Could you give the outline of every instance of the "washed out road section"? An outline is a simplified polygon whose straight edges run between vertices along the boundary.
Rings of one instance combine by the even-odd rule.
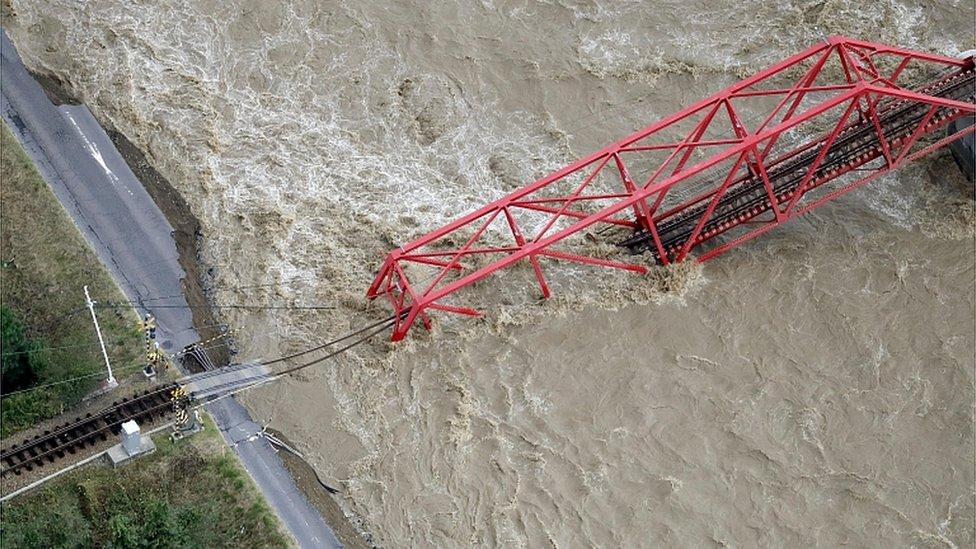
[[[0,47],[2,79],[0,106],[2,115],[55,194],[129,299],[137,304],[141,315],[149,311],[156,317],[158,338],[166,351],[175,352],[201,339],[193,325],[191,310],[182,294],[182,280],[185,276],[172,235],[172,227],[88,109],[83,106],[55,106],[24,66],[5,32],[0,29]],[[232,398],[225,398],[207,406],[227,441],[232,446],[270,504],[302,547],[340,547],[332,531],[295,485],[276,453],[242,405]]]

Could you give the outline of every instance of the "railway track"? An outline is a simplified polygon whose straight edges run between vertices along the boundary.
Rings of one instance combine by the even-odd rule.
[[[129,420],[134,420],[144,425],[166,416],[175,410],[174,391],[189,381],[198,383],[226,373],[227,368],[213,368],[178,381],[147,390],[140,394],[113,402],[110,406],[96,413],[89,413],[6,449],[0,450],[0,478],[9,478],[63,461],[77,461],[71,458],[85,449],[107,440],[109,436],[117,436],[121,430],[121,424]],[[334,357],[388,329],[393,325],[395,317],[390,317],[373,323],[331,341],[317,345],[302,351],[263,362],[264,365],[283,363],[308,354],[345,344],[313,360],[275,372],[269,377],[278,378],[312,366]],[[216,399],[212,394],[195,404],[200,405]],[[218,399],[238,391],[228,390]]]
[[[77,418],[54,429],[35,436],[0,452],[0,478],[20,475],[65,459],[120,432],[122,423],[132,419],[142,424],[151,423],[173,411],[171,396],[178,384],[172,383],[145,391],[141,394],[116,401],[110,406],[96,413]]]
[[[833,143],[813,176],[803,190],[805,192],[872,161],[883,154],[875,127],[869,120],[860,120],[848,125]],[[760,176],[751,173],[733,183],[716,206],[713,213],[695,238],[694,245],[753,219],[772,209],[769,194]],[[827,140],[823,137],[812,141],[767,166],[766,170],[778,204],[791,199]],[[691,236],[713,197],[713,193],[707,193],[678,211],[668,211],[654,220],[668,259],[673,261]],[[880,125],[889,144],[894,144],[908,137],[927,115],[928,105],[890,100],[878,104]],[[971,69],[965,72],[949,75],[916,89],[922,92],[945,98],[973,102],[976,73]],[[636,254],[648,251],[658,262],[663,263],[650,233],[641,229],[617,244]],[[932,128],[944,123],[952,114],[949,109],[940,108],[926,124]]]

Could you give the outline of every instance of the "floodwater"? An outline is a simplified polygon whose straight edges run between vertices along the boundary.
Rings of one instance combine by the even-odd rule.
[[[377,343],[244,398],[256,417],[286,434],[306,453],[323,478],[341,488],[341,506],[369,540],[382,546],[426,546],[895,545],[970,547],[974,544],[974,275],[973,202],[945,154],[906,168],[707,264],[642,277],[550,264],[559,297],[541,305],[529,286],[499,278],[469,294],[472,303],[488,311],[485,320],[442,318],[432,337],[419,330],[396,347]],[[364,308],[364,291],[386,250],[830,34],[844,34],[948,54],[974,47],[972,1],[626,2],[609,1],[331,2],[162,1],[146,3],[6,0],[6,27],[30,67],[58,77],[100,117],[127,135],[188,200],[204,226],[203,261],[211,267],[218,301],[338,305],[332,311],[228,311],[225,320],[241,327],[240,358],[271,357],[347,331],[385,313]]]

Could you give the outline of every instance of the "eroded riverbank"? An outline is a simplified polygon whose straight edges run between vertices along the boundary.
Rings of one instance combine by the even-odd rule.
[[[658,543],[803,544],[972,543],[973,248],[971,200],[960,194],[944,156],[910,167],[705,267],[679,297],[658,294],[640,279],[598,278],[585,269],[559,269],[556,301],[538,306],[530,287],[507,283],[474,296],[496,312],[484,322],[441,321],[432,340],[421,334],[391,351],[381,343],[246,398],[253,413],[291,438],[327,483],[341,486],[345,510],[378,544],[585,544],[606,545]],[[132,139],[187,200],[209,237],[201,253],[213,267],[217,299],[337,305],[336,311],[230,314],[229,321],[243,327],[244,357],[274,356],[344,332],[384,313],[365,309],[362,296],[380,257],[390,248],[485,200],[829,34],[841,33],[949,54],[972,47],[972,7],[964,2],[885,2],[682,3],[394,4],[366,1],[350,7],[317,4],[161,3],[146,7],[14,4],[16,36],[31,53],[30,63],[60,77],[100,114]]]

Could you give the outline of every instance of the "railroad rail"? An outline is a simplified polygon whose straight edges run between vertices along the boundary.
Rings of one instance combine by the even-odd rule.
[[[975,131],[972,125],[940,138],[939,130],[961,117],[975,114],[973,56],[959,59],[843,37],[832,37],[528,185],[389,252],[367,291],[367,298],[386,297],[394,312],[393,341],[402,339],[417,319],[430,328],[432,311],[480,317],[480,312],[459,302],[458,292],[516,264],[529,266],[545,299],[552,293],[542,266],[557,260],[644,274],[655,264],[708,260]],[[615,229],[627,231],[628,237],[612,237],[623,249],[620,258],[588,255],[588,238]]]
[[[142,424],[151,423],[173,411],[172,394],[179,384],[171,383],[147,390],[140,394],[113,402],[110,406],[94,414],[90,413],[63,424],[54,429],[35,436],[0,452],[0,478],[19,475],[60,461],[119,433],[123,422],[134,420]]]
[[[199,406],[281,378],[333,358],[356,346],[363,344],[392,326],[395,318],[389,317],[372,323],[337,338],[291,354],[263,361],[229,365],[186,376],[177,381],[147,390],[136,396],[124,398],[96,413],[90,413],[0,451],[0,478],[15,476],[62,461],[69,461],[71,456],[120,432],[122,423],[131,420],[147,424],[177,411]],[[288,362],[318,352],[324,353],[301,364],[288,366]],[[273,373],[268,367],[278,363],[284,367]]]
[[[801,147],[802,154],[772,161],[765,170],[779,204],[789,202],[825,146],[827,151],[822,161],[813,168],[814,174],[804,190],[810,191],[845,174],[884,157],[884,146],[879,142],[877,129],[872,120],[862,118],[843,129],[831,145],[819,139]],[[698,234],[695,245],[770,211],[773,206],[762,177],[754,172],[747,177],[738,179],[722,197],[711,216]],[[946,125],[954,113],[952,108],[939,107],[931,117],[925,105],[899,100],[891,100],[877,105],[877,117],[881,131],[891,144],[896,145],[909,138],[925,119],[923,131],[930,134],[936,128]],[[708,207],[706,195],[697,200],[666,212],[654,220],[668,260],[674,261]],[[970,69],[948,75],[943,79],[916,90],[937,97],[972,103],[976,98],[976,71]],[[633,253],[648,252],[660,263],[664,263],[649,231],[640,228],[629,238],[618,243]]]

